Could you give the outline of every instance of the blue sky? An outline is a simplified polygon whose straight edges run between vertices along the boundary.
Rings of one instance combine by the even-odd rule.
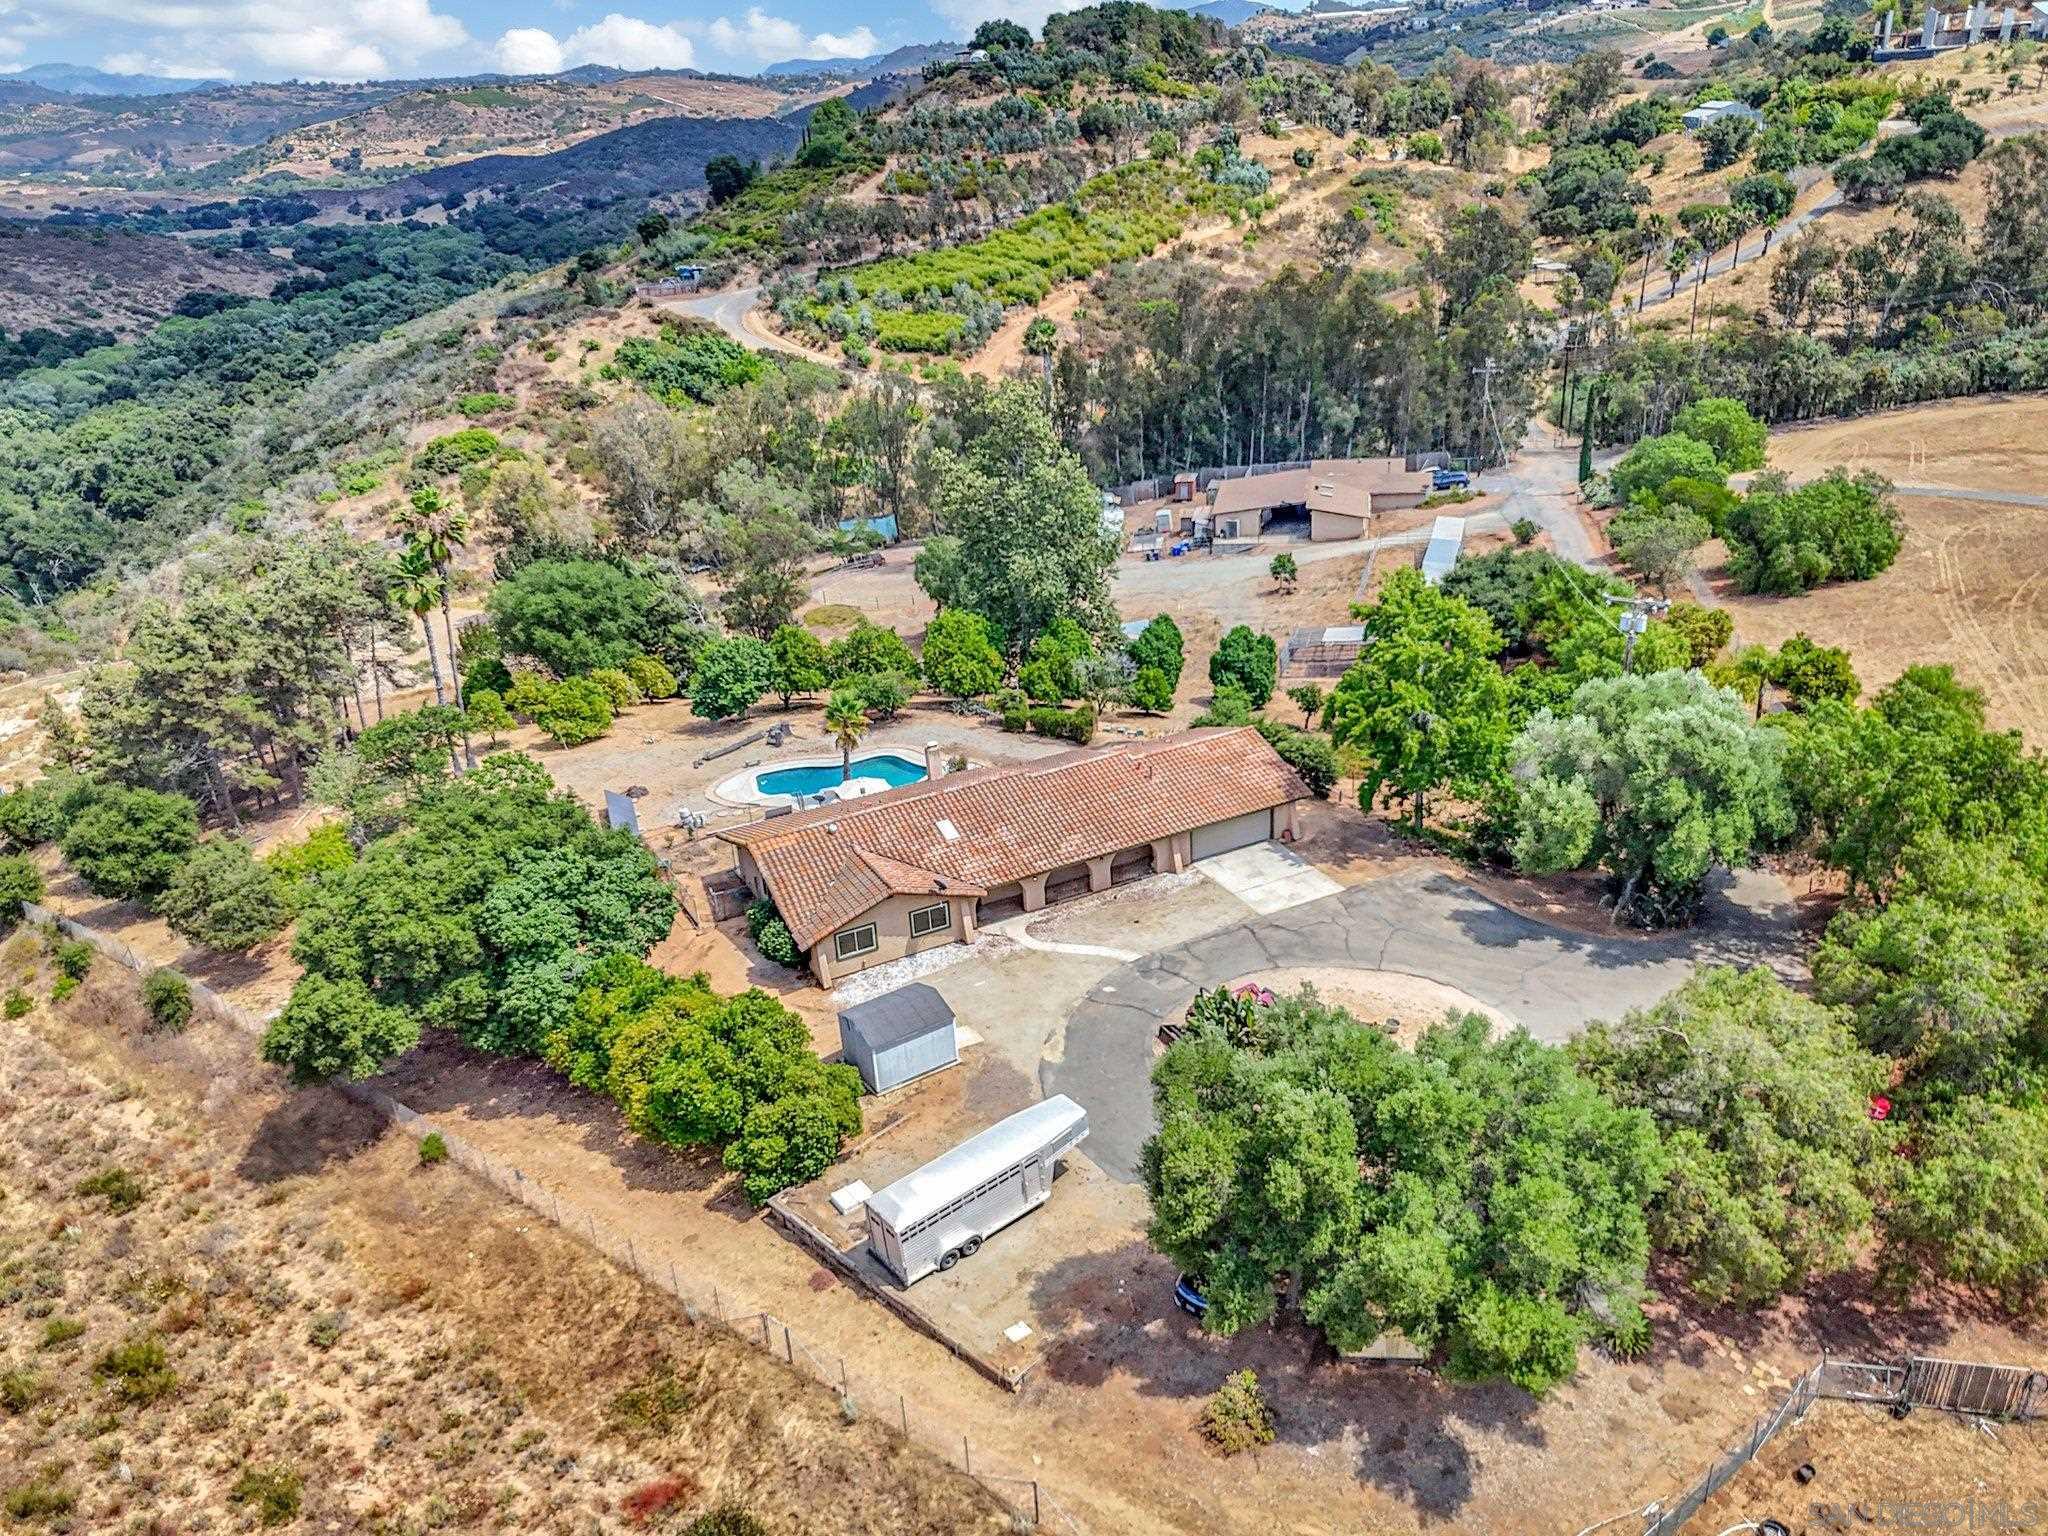
[[[127,72],[198,78],[359,80],[500,70],[540,74],[587,63],[747,72],[789,57],[857,57],[903,44],[964,37],[982,20],[1003,14],[1035,26],[1062,0],[855,0],[762,0],[757,4],[696,0],[189,0],[0,0],[0,71],[57,60]]]

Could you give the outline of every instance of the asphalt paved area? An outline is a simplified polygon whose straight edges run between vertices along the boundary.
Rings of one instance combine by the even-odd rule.
[[[1447,983],[1500,1010],[1543,1040],[1567,1040],[1593,1020],[1654,1003],[1702,964],[1770,964],[1791,978],[1804,970],[1783,887],[1768,877],[1744,871],[1721,879],[1697,927],[1670,934],[1594,936],[1552,927],[1499,906],[1441,871],[1418,871],[1349,888],[1336,895],[1259,917],[1121,965],[1099,979],[1067,1020],[1063,1057],[1040,1065],[1042,1092],[1067,1094],[1089,1110],[1088,1158],[1116,1179],[1136,1181],[1140,1148],[1153,1129],[1149,1080],[1158,1026],[1182,1012],[1197,991],[1259,970],[1299,966],[1348,966],[1405,973]]]

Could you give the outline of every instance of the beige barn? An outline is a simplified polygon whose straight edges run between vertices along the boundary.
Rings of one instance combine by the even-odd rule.
[[[1403,457],[1386,458],[1317,460],[1302,468],[1217,481],[1213,487],[1210,520],[1213,537],[1223,541],[1256,539],[1279,515],[1307,516],[1307,534],[1315,543],[1363,538],[1373,513],[1418,506],[1430,492],[1430,470],[1409,470]]]

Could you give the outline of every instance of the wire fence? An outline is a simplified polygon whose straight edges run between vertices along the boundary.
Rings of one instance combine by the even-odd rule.
[[[1006,1471],[985,1451],[978,1453],[956,1423],[911,1401],[915,1395],[883,1380],[854,1372],[843,1355],[811,1344],[772,1312],[751,1308],[736,1294],[707,1279],[681,1271],[673,1261],[644,1249],[634,1236],[600,1220],[592,1212],[515,1166],[492,1158],[382,1090],[366,1084],[340,1082],[335,1087],[411,1136],[439,1135],[451,1160],[603,1256],[674,1299],[692,1327],[718,1328],[782,1361],[784,1365],[834,1393],[845,1418],[870,1417],[930,1450],[971,1477],[1013,1513],[1024,1527],[1084,1536],[1086,1528],[1039,1479]],[[33,903],[24,903],[24,916],[32,923],[51,924],[141,974],[167,968],[119,940]],[[196,1006],[252,1034],[261,1035],[268,1022],[188,977]]]
[[[1879,1404],[1897,1409],[1923,1407],[1962,1414],[2021,1420],[2035,1419],[2048,1409],[2048,1375],[2032,1368],[1915,1356],[1901,1362],[1863,1362],[1822,1357],[1795,1382],[1783,1400],[1751,1425],[1741,1440],[1720,1454],[1694,1483],[1668,1499],[1653,1502],[1641,1511],[1641,1536],[1673,1536],[1787,1426],[1799,1422],[1817,1400],[1829,1399]],[[1621,1523],[1626,1515],[1585,1528],[1589,1531]]]

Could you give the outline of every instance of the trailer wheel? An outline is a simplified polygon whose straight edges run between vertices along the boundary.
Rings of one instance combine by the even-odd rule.
[[[961,1256],[960,1250],[949,1250],[940,1259],[937,1266],[940,1271],[950,1271],[958,1262]]]
[[[982,1238],[977,1236],[964,1243],[960,1250],[960,1257],[970,1257],[976,1253],[982,1245]]]

